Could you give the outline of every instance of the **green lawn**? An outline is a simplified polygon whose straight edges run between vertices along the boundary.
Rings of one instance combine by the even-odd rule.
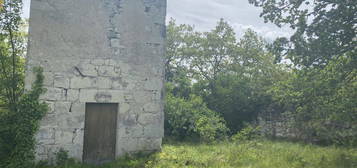
[[[249,142],[240,144],[230,143],[206,144],[182,143],[175,143],[163,144],[163,151],[152,155],[132,158],[128,157],[122,158],[115,162],[101,166],[97,168],[128,168],[132,167],[139,168],[145,167],[152,168],[207,168],[293,168],[357,168],[357,148],[352,149],[333,147],[322,147],[311,145],[304,145],[295,143],[281,142],[262,141],[258,142]],[[60,168],[92,168],[95,166],[73,165],[63,166]]]

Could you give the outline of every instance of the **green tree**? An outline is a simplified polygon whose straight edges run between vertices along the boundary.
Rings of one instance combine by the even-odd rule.
[[[0,97],[0,167],[9,168],[22,168],[33,167],[35,141],[34,136],[38,128],[38,122],[44,115],[47,109],[47,105],[39,101],[39,96],[45,91],[42,87],[43,79],[41,67],[34,69],[36,75],[36,79],[31,90],[24,92],[24,60],[25,48],[26,46],[24,42],[26,38],[25,34],[21,28],[23,23],[20,16],[22,7],[22,0],[4,0],[0,9]]]
[[[236,50],[226,72],[219,75],[215,82],[213,93],[206,96],[206,100],[210,108],[221,113],[227,122],[227,123],[233,134],[241,129],[246,125],[243,123],[250,123],[256,121],[259,115],[264,116],[268,113],[280,113],[279,109],[275,108],[271,95],[268,91],[276,82],[283,78],[286,73],[282,65],[275,64],[273,55],[267,50],[268,43],[262,38],[258,36],[253,30],[247,30],[244,35],[236,44]]]
[[[316,142],[328,144],[357,145],[357,129],[356,125],[357,113],[357,60],[354,53],[349,52],[331,61],[322,69],[316,69],[302,70],[296,69],[288,79],[280,82],[271,89],[275,99],[284,107],[285,113],[290,121],[292,130],[298,138],[310,142]]]
[[[353,0],[317,0],[313,1],[307,0],[249,0],[250,3],[255,5],[255,6],[263,8],[261,15],[265,21],[274,23],[278,26],[288,25],[295,30],[294,36],[291,36],[289,40],[283,38],[278,40],[276,44],[280,45],[276,51],[280,51],[280,53],[286,53],[288,56],[295,64],[307,67],[314,65],[318,65],[322,66],[327,65],[329,60],[342,56],[344,52],[355,50],[357,45],[356,35],[357,31],[356,23],[357,13],[357,1]],[[280,49],[285,46],[287,50],[287,53]]]
[[[263,8],[261,15],[267,23],[269,21],[274,23],[279,26],[286,24],[296,31],[289,39],[279,38],[270,46],[269,50],[274,54],[279,56],[284,55],[291,59],[298,68],[293,69],[288,78],[273,86],[270,90],[273,95],[274,100],[278,101],[287,122],[291,126],[290,131],[295,133],[297,138],[312,142],[346,144],[351,143],[356,145],[356,124],[355,120],[356,116],[356,87],[355,83],[356,75],[356,48],[357,44],[356,37],[357,29],[356,25],[357,11],[357,1],[351,0],[319,0],[315,1],[303,0],[290,1],[280,0],[249,0],[250,3]],[[276,61],[280,61],[282,57],[278,57]]]
[[[1,93],[0,102],[8,104],[7,108],[16,109],[16,105],[19,97],[22,93],[23,84],[23,80],[21,80],[23,77],[23,67],[24,39],[23,33],[19,30],[22,23],[20,14],[22,7],[22,0],[14,0],[12,1],[4,1],[2,7],[0,10],[0,60],[1,72],[0,89]],[[0,105],[0,106],[4,107],[4,105]]]
[[[165,77],[166,81],[172,82],[176,77],[176,76],[180,76],[181,74],[186,73],[185,75],[188,73],[186,69],[187,69],[185,65],[186,60],[189,58],[188,53],[189,48],[192,48],[192,37],[195,33],[192,26],[183,24],[180,25],[176,25],[175,20],[171,19],[168,24],[166,29],[167,33],[166,41],[165,70]]]
[[[167,135],[176,137],[182,139],[190,137],[191,138],[197,137],[202,140],[211,141],[217,138],[223,138],[228,130],[223,119],[219,116],[217,112],[210,110],[206,105],[200,95],[193,94],[192,87],[193,81],[201,80],[202,76],[199,75],[200,72],[192,66],[192,62],[196,60],[198,55],[202,55],[202,49],[199,49],[202,44],[203,34],[199,32],[195,32],[193,27],[188,25],[176,25],[175,21],[172,19],[167,27],[167,44],[166,63],[165,67],[166,71],[165,77],[167,82],[167,86],[165,110],[165,132]]]
[[[197,41],[196,52],[194,52],[190,61],[190,67],[197,76],[198,74],[197,79],[202,79],[213,82],[221,72],[222,73],[225,72],[231,60],[235,53],[236,41],[235,34],[232,27],[222,19],[217,23],[217,26],[211,31],[202,33]]]
[[[194,31],[193,27],[188,25],[176,25],[174,20],[171,20],[167,28],[167,34],[166,77],[167,82],[176,80],[176,85],[183,84],[181,79],[184,78],[197,81],[202,80],[208,81],[208,89],[212,91],[215,79],[219,73],[223,73],[227,68],[235,52],[236,42],[235,34],[232,27],[228,25],[228,23],[221,19],[213,30],[209,32],[203,32],[203,33]]]
[[[213,30],[206,32],[195,32],[192,26],[184,25],[176,25],[174,21],[170,21],[167,31],[168,38],[167,59],[167,79],[172,85],[170,92],[173,96],[182,98],[189,100],[192,94],[202,97],[208,108],[220,114],[226,121],[228,126],[233,133],[243,128],[245,122],[252,122],[256,120],[259,113],[265,112],[268,108],[272,112],[276,110],[270,106],[272,99],[267,90],[278,80],[285,74],[283,66],[274,63],[274,56],[269,52],[267,47],[268,43],[251,30],[247,31],[242,39],[237,41],[233,29],[228,23],[221,19]]]
[[[176,25],[175,20],[171,19],[167,27],[166,51],[165,66],[165,78],[166,82],[173,83],[175,87],[172,89],[172,93],[174,96],[188,98],[191,93],[191,89],[192,81],[191,83],[192,75],[189,67],[188,62],[191,56],[192,50],[196,44],[195,39],[197,33],[193,31],[193,27],[188,25],[183,24],[179,25]]]

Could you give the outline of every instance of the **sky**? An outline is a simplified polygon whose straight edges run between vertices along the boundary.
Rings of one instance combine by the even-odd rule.
[[[248,0],[167,0],[167,22],[171,18],[175,19],[177,24],[187,24],[194,25],[195,29],[199,31],[208,31],[214,28],[221,17],[230,24],[234,29],[236,33],[238,38],[242,36],[245,30],[251,28],[259,34],[268,40],[272,40],[278,37],[286,37],[290,36],[292,32],[290,29],[286,28],[281,29],[270,23],[264,23],[263,18],[260,18],[259,16],[261,9],[254,6],[248,3]],[[30,0],[23,0],[24,4],[24,11],[23,16],[29,18],[29,12]]]

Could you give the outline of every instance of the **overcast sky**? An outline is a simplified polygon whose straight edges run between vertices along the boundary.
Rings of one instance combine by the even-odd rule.
[[[230,23],[234,28],[239,38],[247,28],[251,28],[257,32],[264,37],[271,40],[277,37],[282,36],[288,36],[292,32],[288,29],[278,29],[275,25],[271,24],[267,24],[263,22],[263,19],[259,17],[260,9],[255,7],[247,2],[249,0],[168,0],[167,15],[167,21],[171,18],[175,19],[177,23],[183,23],[187,24],[194,25],[197,30],[204,31],[208,31],[214,28],[214,27],[221,17]],[[29,10],[30,0],[24,0],[24,16],[27,17],[29,16]]]

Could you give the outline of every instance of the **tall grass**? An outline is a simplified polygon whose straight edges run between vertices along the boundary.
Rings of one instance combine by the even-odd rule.
[[[357,168],[357,148],[322,147],[311,145],[305,145],[296,143],[284,142],[260,141],[250,141],[238,144],[229,142],[212,144],[182,143],[169,143],[164,145],[161,152],[148,156],[132,157],[126,156],[112,163],[100,166],[97,168],[172,168],[199,168],[203,167],[208,168]],[[57,168],[94,168],[94,166],[89,166],[77,164],[69,164]]]

